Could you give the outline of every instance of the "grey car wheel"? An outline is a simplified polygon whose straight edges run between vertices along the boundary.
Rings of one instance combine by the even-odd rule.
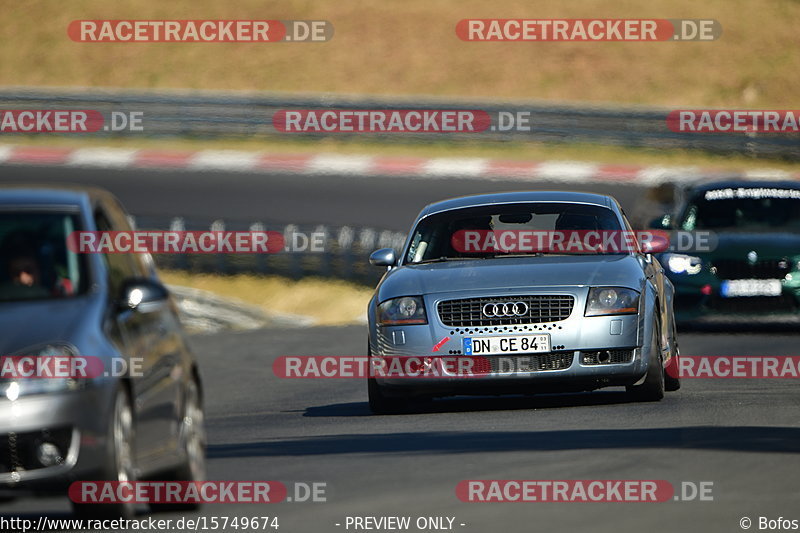
[[[179,432],[180,446],[180,453],[183,458],[181,464],[173,470],[164,473],[164,478],[173,481],[201,482],[205,480],[206,472],[206,448],[207,444],[201,393],[197,381],[193,379],[187,385],[185,395],[184,411]],[[196,510],[200,507],[199,503],[165,503],[150,505],[152,511],[159,512]]]
[[[651,342],[651,353],[656,355],[649,358],[648,367],[644,382],[638,385],[627,386],[627,391],[635,401],[649,402],[650,401],[659,401],[664,397],[665,381],[662,353],[661,348],[661,339],[660,326],[657,317],[652,329]]]
[[[115,395],[107,440],[106,464],[101,477],[101,481],[132,482],[136,480],[133,445],[135,437],[134,417],[130,396],[124,387],[120,387]],[[135,503],[90,504],[73,503],[73,511],[79,516],[95,516],[132,518],[135,514]]]
[[[368,399],[370,411],[375,414],[399,414],[407,411],[409,407],[409,403],[403,397],[389,397],[384,394],[382,389],[374,378],[368,377]],[[368,343],[367,352],[368,350],[368,358],[371,358],[371,348]],[[367,368],[372,368],[370,360]]]
[[[374,378],[368,378],[368,398],[370,410],[375,414],[398,414],[407,411],[409,407],[408,403],[404,398],[390,397],[386,397]]]
[[[207,439],[206,435],[203,408],[199,388],[194,379],[190,384],[187,391],[187,402],[182,425],[184,437],[184,449],[187,459],[188,481],[204,481],[206,474],[206,449]]]
[[[665,370],[665,390],[671,392],[679,390],[681,385],[679,377],[680,351],[679,345],[677,339],[677,332],[674,323],[672,330],[674,349],[671,358]]]

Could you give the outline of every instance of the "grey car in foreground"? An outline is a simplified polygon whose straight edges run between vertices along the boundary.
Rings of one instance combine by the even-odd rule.
[[[457,235],[468,229],[489,233],[537,231],[551,232],[628,232],[632,231],[619,204],[609,196],[584,193],[542,191],[489,194],[456,198],[428,205],[418,216],[400,256],[392,249],[377,250],[370,258],[372,265],[389,267],[368,306],[370,369],[384,369],[368,376],[369,405],[374,413],[402,412],[419,401],[439,396],[584,391],[623,385],[635,400],[658,401],[666,391],[679,389],[679,380],[664,368],[677,362],[678,348],[672,308],[673,288],[653,254],[657,244],[649,243],[622,251],[594,250],[577,253],[549,250],[524,253],[517,250],[469,252],[457,246]],[[385,371],[395,366],[418,371],[402,374]],[[473,372],[458,372],[464,359]],[[418,366],[439,370],[419,373]],[[403,366],[403,362],[412,360],[418,365]]]
[[[0,496],[11,497],[29,494],[64,494],[73,481],[203,480],[205,455],[201,382],[195,360],[187,346],[175,304],[157,276],[149,254],[76,254],[66,243],[72,231],[131,231],[126,214],[117,200],[105,191],[87,188],[8,186],[0,188],[0,354],[4,359],[57,357],[72,361],[93,359],[102,363],[102,371],[82,374],[29,378],[5,372],[0,378]],[[74,508],[83,514],[132,515],[132,504],[78,504]]]

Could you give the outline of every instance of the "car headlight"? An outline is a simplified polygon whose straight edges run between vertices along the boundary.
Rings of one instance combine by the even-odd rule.
[[[14,374],[14,360],[19,360],[20,358],[57,357],[61,358],[78,356],[78,350],[73,346],[66,343],[49,343],[25,349],[2,357],[2,366],[0,366],[0,394],[13,401],[22,396],[76,390],[82,387],[86,380],[72,377],[20,377]],[[6,357],[12,361],[6,363]]]
[[[427,318],[422,297],[413,296],[408,296],[386,300],[377,306],[377,323],[382,326],[391,325],[427,324]]]
[[[702,268],[702,260],[698,257],[681,254],[671,253],[665,254],[664,258],[670,271],[676,274],[680,274],[685,273],[691,275],[698,274]]]
[[[626,314],[633,314],[638,312],[639,302],[639,293],[631,289],[615,287],[597,287],[590,289],[585,314],[585,316],[596,316]]]

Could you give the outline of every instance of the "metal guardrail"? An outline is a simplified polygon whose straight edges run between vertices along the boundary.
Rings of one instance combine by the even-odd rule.
[[[500,103],[427,99],[406,100],[360,97],[168,91],[102,90],[98,89],[58,90],[0,88],[0,109],[93,109],[107,116],[112,112],[143,112],[144,131],[98,132],[92,135],[123,136],[173,136],[203,138],[246,137],[365,137],[387,141],[428,141],[435,139],[458,142],[481,140],[527,142],[588,143],[634,147],[691,149],[726,154],[736,153],[762,157],[776,157],[794,160],[800,159],[800,134],[731,133],[721,134],[699,133],[678,133],[669,130],[666,123],[668,109],[587,107],[538,102],[518,102]],[[348,110],[367,109],[402,110],[443,109],[480,109],[496,117],[499,112],[527,111],[531,113],[531,131],[488,131],[480,133],[279,133],[272,125],[273,116],[278,110],[327,109],[331,108]]]
[[[171,218],[138,216],[131,219],[135,227],[144,230],[198,231],[275,231],[282,233],[286,242],[293,242],[293,235],[308,236],[315,233],[323,235],[321,250],[315,251],[301,242],[296,251],[267,254],[154,254],[154,260],[159,268],[223,274],[248,273],[262,275],[279,275],[295,279],[311,276],[344,279],[367,285],[374,286],[386,270],[373,266],[368,263],[369,254],[379,248],[393,248],[399,251],[404,245],[406,237],[405,233],[366,227],[319,225],[266,225],[260,222],[247,223],[240,221],[215,220],[210,222],[176,217]]]

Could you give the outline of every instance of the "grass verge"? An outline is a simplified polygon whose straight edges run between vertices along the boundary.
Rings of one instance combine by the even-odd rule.
[[[800,18],[800,3],[793,0],[649,0],[575,0],[567,2],[532,0],[433,2],[429,0],[409,0],[401,2],[277,0],[239,0],[233,3],[210,0],[175,0],[168,2],[77,0],[56,3],[50,0],[3,1],[3,22],[0,26],[0,85],[168,88],[410,95],[418,94],[500,99],[507,98],[658,104],[679,107],[707,106],[757,108],[793,108],[800,74],[796,21]],[[722,27],[721,38],[708,42],[462,42],[455,33],[456,22],[465,18],[659,18],[716,19]],[[336,30],[329,43],[85,43],[70,41],[66,30],[71,20],[244,19],[329,20]]]
[[[161,280],[168,284],[185,286],[209,291],[223,297],[235,298],[244,302],[261,307],[266,313],[293,314],[302,315],[314,318],[316,325],[343,325],[361,323],[366,312],[367,305],[372,293],[370,288],[344,281],[315,278],[305,278],[297,281],[277,276],[260,276],[245,274],[226,276],[211,274],[165,270],[160,272]]]

